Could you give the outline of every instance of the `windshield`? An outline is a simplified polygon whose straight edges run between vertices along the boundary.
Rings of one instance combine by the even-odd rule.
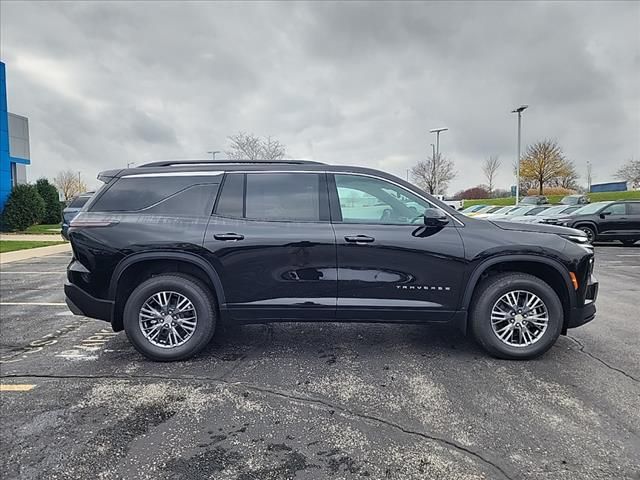
[[[585,206],[580,208],[573,212],[573,215],[577,215],[592,214],[596,213],[602,208],[612,203],[613,202],[597,202]]]
[[[576,204],[578,201],[580,197],[576,196],[565,196],[561,201],[560,203],[565,205],[569,205]]]
[[[483,205],[475,205],[466,208],[462,210],[462,213],[468,213],[477,211],[486,207]]]
[[[527,212],[533,207],[529,206],[520,206],[522,207],[517,207],[510,211],[505,214],[507,215],[523,215]]]
[[[494,212],[491,213],[498,214],[505,214],[514,208],[513,206],[505,206],[507,207],[502,207]]]
[[[560,206],[556,206],[548,208],[547,209],[540,212],[536,213],[536,215],[554,215],[562,212],[568,210],[567,206],[562,205]]]

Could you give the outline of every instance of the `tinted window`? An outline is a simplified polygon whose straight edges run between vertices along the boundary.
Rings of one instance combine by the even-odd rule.
[[[399,224],[412,224],[431,204],[402,188],[382,180],[374,178],[355,175],[335,175],[335,179],[343,222],[354,223]]]
[[[244,201],[244,174],[227,174],[225,178],[216,208],[216,214],[224,216],[241,218],[243,217]]]
[[[295,173],[270,173],[266,174],[246,174],[246,205],[245,217],[252,219],[298,221],[320,221],[320,178],[319,174]]]
[[[75,198],[69,203],[68,208],[82,208],[87,202],[91,197],[89,196],[80,196]]]
[[[91,211],[137,211],[149,208],[197,184],[211,183],[215,177],[198,176],[194,177],[178,176],[166,176],[137,176],[120,178],[102,195],[97,199],[91,207]],[[197,193],[193,192],[185,192],[184,201]],[[199,211],[201,205],[193,205],[193,211]],[[180,202],[180,199],[175,199],[175,202]]]
[[[640,203],[636,202],[632,203],[628,203],[628,213],[634,215],[640,215]]]
[[[161,215],[200,216],[210,215],[213,207],[213,203],[219,186],[218,184],[201,184],[189,187],[175,194],[144,210],[145,213]]]
[[[608,213],[614,215],[624,215],[626,211],[625,204],[619,203],[617,204],[613,204],[604,209],[601,213],[603,214]]]
[[[548,207],[538,207],[530,210],[526,213],[524,214],[527,215],[536,215],[548,209]]]

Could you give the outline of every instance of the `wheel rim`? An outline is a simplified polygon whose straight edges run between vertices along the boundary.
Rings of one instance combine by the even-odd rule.
[[[581,230],[587,235],[588,241],[591,243],[593,241],[594,233],[590,228],[586,227],[583,227],[579,229]]]
[[[163,348],[175,348],[185,344],[192,336],[196,329],[197,321],[197,313],[192,303],[186,296],[174,291],[160,291],[150,296],[143,304],[139,312],[139,325],[142,333],[151,344]]]
[[[491,316],[491,323],[493,332],[500,341],[512,347],[526,347],[534,344],[540,340],[547,329],[549,322],[549,314],[546,306],[540,298],[531,292],[522,290],[514,290],[506,293],[497,300],[492,309]]]

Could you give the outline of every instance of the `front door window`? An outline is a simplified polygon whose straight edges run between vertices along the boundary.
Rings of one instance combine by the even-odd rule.
[[[342,219],[343,223],[391,224],[406,224],[419,223],[425,209],[433,207],[430,203],[402,188],[380,179],[356,175],[344,175],[336,174],[335,178]]]

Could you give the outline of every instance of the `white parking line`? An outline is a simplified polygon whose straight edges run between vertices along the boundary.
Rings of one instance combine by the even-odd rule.
[[[2,271],[2,274],[36,274],[40,275],[55,274],[66,274],[66,272],[46,272],[26,271],[8,271],[4,270],[6,271]]]
[[[640,257],[640,254],[618,254],[615,256],[620,257]]]
[[[22,305],[29,306],[66,306],[66,303],[62,302],[0,302],[0,306],[24,306]]]

